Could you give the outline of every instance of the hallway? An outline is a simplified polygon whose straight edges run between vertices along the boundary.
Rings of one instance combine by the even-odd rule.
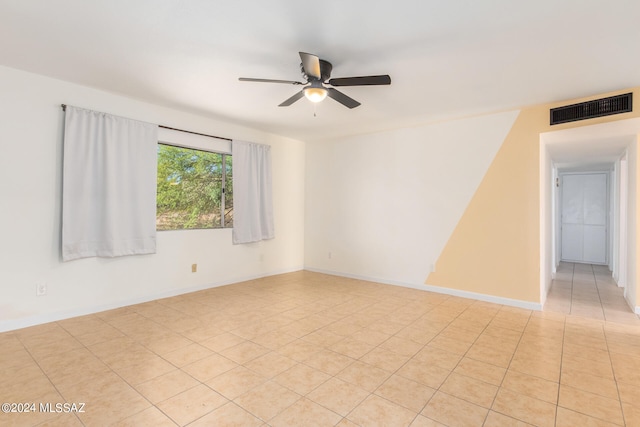
[[[550,311],[590,318],[640,326],[640,319],[632,310],[624,299],[624,290],[616,285],[607,266],[575,263],[561,262],[554,279],[544,307],[544,311]]]

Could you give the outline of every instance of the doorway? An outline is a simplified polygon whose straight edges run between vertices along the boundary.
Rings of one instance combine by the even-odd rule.
[[[594,125],[583,126],[540,134],[540,301],[544,307],[553,283],[563,275],[559,270],[563,259],[571,258],[574,266],[582,264],[602,267],[616,285],[625,285],[622,301],[631,314],[640,312],[636,299],[636,269],[634,263],[627,262],[627,258],[636,256],[636,222],[628,221],[626,232],[620,220],[625,212],[629,218],[636,218],[638,161],[638,143],[640,132],[640,117]],[[560,175],[568,172],[585,174],[602,171],[609,178],[606,185],[608,193],[605,211],[608,222],[605,228],[605,259],[602,263],[602,250],[598,249],[600,257],[595,259],[593,254],[584,255],[584,241],[577,247],[582,247],[582,259],[574,255],[567,256],[567,246],[562,254],[562,231]],[[621,175],[622,168],[629,172],[626,177]],[[598,277],[604,273],[599,268]]]
[[[561,219],[560,260],[567,262],[597,264],[608,264],[607,242],[609,218],[608,199],[608,173],[604,172],[592,173],[560,173],[561,211]]]

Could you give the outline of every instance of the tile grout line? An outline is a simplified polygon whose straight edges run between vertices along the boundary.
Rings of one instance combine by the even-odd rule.
[[[574,285],[575,267],[575,263],[572,263],[572,268],[571,287],[571,295],[569,307],[569,314],[572,314],[573,310],[573,303],[574,295],[573,297],[574,289]]]
[[[603,323],[602,328],[605,340],[605,343],[607,347],[607,351],[611,368],[613,375],[613,379],[616,387],[616,391],[618,395],[618,402],[620,406],[620,410],[621,412],[624,425],[627,425],[625,412],[622,403],[622,398],[620,394],[620,390],[618,384],[618,380],[616,375],[616,371],[614,367],[611,355],[611,351],[609,347],[609,340],[608,336],[606,332],[605,326]]]
[[[599,289],[597,281],[595,272],[594,267],[593,265],[590,265],[591,270],[597,294],[598,294],[598,298],[600,305],[600,309],[602,313],[603,318],[606,322],[605,310],[604,312],[604,307],[600,293],[600,289]]]
[[[20,337],[18,333],[15,336],[21,344],[26,352],[28,353],[32,360],[38,367],[42,373],[47,379],[51,385],[59,395],[66,401],[66,399],[62,393],[56,385],[42,367],[38,360],[36,359],[31,351]],[[85,424],[75,412],[74,416],[84,427]],[[66,331],[64,332],[70,333],[57,322],[53,322],[59,327]],[[76,336],[71,335],[75,339]],[[36,335],[42,335],[41,333]],[[68,351],[73,351],[72,349]],[[79,342],[81,345],[83,344]]]
[[[566,331],[566,322],[567,318],[564,315],[562,333],[561,355],[560,366],[560,370],[558,380],[558,390],[556,400],[555,423],[556,427],[558,423],[558,409],[560,406],[560,393],[562,385],[562,381],[564,357],[564,347]]]
[[[446,327],[441,330],[432,338],[426,343],[421,346],[420,350],[419,350],[392,373],[389,377],[389,378],[394,375],[395,375],[408,363],[412,360],[415,355],[421,351],[443,331]],[[369,395],[347,413],[343,418],[349,420],[348,417],[358,406],[372,395],[375,395],[375,391],[375,390],[371,392],[369,392]],[[432,395],[423,406],[416,414],[412,422],[413,423],[421,414],[433,397]],[[437,307],[442,305],[443,303],[449,299],[448,297],[430,310],[426,312],[422,315],[419,317],[422,317],[428,313],[432,311]],[[396,332],[384,341],[376,346],[374,349],[378,347],[383,343],[388,341],[391,337],[396,336],[397,332]],[[370,352],[374,350],[372,349],[364,355],[357,359],[355,360],[359,360],[363,357],[370,353]],[[381,396],[376,395],[377,396],[390,402],[395,404],[395,403]],[[407,378],[401,375],[399,375],[403,378]],[[439,387],[436,389],[436,393],[438,391]],[[414,324],[417,319],[415,321],[410,324]],[[380,386],[379,386],[375,389],[377,390]],[[346,366],[343,370],[347,368]],[[451,322],[449,322],[448,326]],[[363,362],[361,363],[365,363],[367,362]],[[457,315],[456,318],[458,317]]]
[[[505,369],[505,373],[498,387],[498,391],[496,392],[496,396],[494,396],[491,407],[495,404],[495,400],[497,397],[498,393],[503,386],[504,380],[506,376],[509,371],[511,364],[521,342],[525,332],[527,326],[531,320],[532,316],[532,313],[530,313],[527,323],[523,329],[517,344],[509,361],[509,363]],[[526,421],[512,417],[513,416],[496,411],[494,411],[508,417],[519,420],[517,421],[526,422]],[[488,418],[488,413],[487,416]],[[486,423],[486,418],[485,421]]]

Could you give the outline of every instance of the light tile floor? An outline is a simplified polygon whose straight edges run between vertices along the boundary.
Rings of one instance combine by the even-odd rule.
[[[624,289],[617,287],[607,266],[561,262],[557,272],[556,277],[552,284],[544,309],[548,311],[553,311],[601,320],[611,321],[640,326],[640,319],[633,312],[624,298]]]
[[[232,285],[0,334],[0,402],[17,404],[8,409],[24,409],[20,404],[35,403],[35,411],[27,413],[0,413],[1,426],[176,426],[455,426],[577,426],[640,425],[640,327],[623,323],[549,311],[532,311],[410,289],[301,271]],[[55,413],[56,403],[85,404],[84,412]],[[51,404],[51,411],[41,411],[40,404]]]

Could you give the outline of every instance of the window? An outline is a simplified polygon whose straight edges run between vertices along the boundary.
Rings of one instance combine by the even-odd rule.
[[[156,230],[227,228],[233,227],[232,159],[231,155],[158,143],[157,198],[157,207]]]

